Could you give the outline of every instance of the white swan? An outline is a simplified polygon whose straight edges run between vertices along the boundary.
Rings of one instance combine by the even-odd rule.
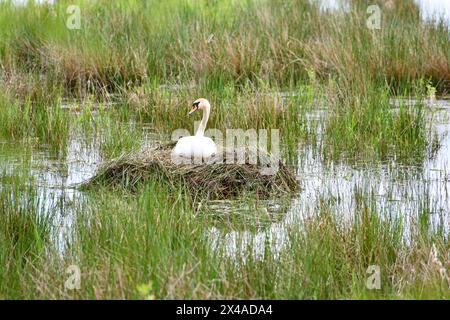
[[[212,139],[204,136],[204,133],[209,116],[210,112],[210,104],[208,100],[203,98],[198,98],[200,99],[195,100],[190,111],[187,115],[190,115],[199,109],[203,111],[202,119],[195,136],[189,136],[180,138],[177,143],[172,152],[177,156],[185,157],[189,158],[193,157],[198,158],[202,157],[204,159],[211,157],[217,153],[217,149],[216,145]]]

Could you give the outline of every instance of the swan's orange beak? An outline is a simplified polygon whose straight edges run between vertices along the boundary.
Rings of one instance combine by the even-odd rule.
[[[190,115],[196,111],[197,109],[198,111],[198,107],[196,106],[192,106],[191,110],[189,111],[188,115]]]

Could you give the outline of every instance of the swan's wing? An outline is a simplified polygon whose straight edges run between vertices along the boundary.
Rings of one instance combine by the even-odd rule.
[[[179,139],[173,151],[176,155],[187,157],[192,157],[190,156],[199,157],[210,157],[217,153],[217,148],[214,142],[211,138],[206,137],[192,136],[184,137]]]
[[[217,154],[217,149],[216,145],[212,139],[208,137],[204,137],[203,146],[203,154],[208,157],[215,156],[213,155]]]
[[[192,144],[191,137],[181,137],[177,142],[173,151],[175,154],[183,156],[188,156],[191,154]]]

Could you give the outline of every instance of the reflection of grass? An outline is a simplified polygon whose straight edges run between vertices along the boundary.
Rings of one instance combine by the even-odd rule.
[[[200,204],[198,210],[200,210],[199,214],[206,214],[212,217],[211,221],[215,227],[225,232],[230,230],[251,231],[260,231],[268,228],[274,223],[281,222],[289,207],[292,200],[292,196],[287,196],[275,199],[262,201],[248,196],[237,201],[233,200],[228,201],[226,200],[210,201]]]

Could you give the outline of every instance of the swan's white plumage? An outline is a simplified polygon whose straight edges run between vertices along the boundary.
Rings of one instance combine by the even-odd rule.
[[[179,139],[173,151],[176,155],[184,157],[199,157],[208,158],[212,156],[217,153],[217,148],[215,144],[211,138],[202,136],[187,136]]]
[[[209,116],[210,110],[210,106],[209,101],[203,98],[199,98],[193,103],[192,108],[189,114],[191,114],[199,109],[203,111],[203,115],[202,120],[199,126],[195,136],[189,136],[180,138],[177,143],[173,150],[173,154],[177,156],[190,158],[193,157],[197,158],[201,157],[205,159],[209,158],[218,153],[216,145],[211,138],[203,136]]]

